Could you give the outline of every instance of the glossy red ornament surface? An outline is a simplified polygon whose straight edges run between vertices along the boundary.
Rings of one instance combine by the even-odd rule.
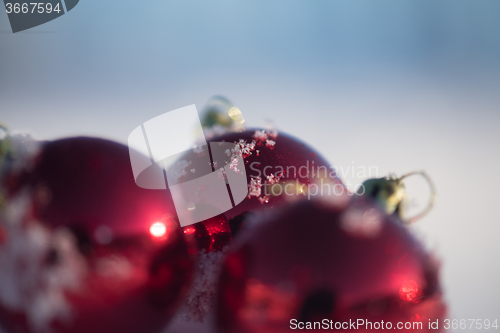
[[[255,211],[272,209],[277,205],[302,199],[307,196],[308,186],[316,184],[320,187],[324,184],[328,191],[341,193],[344,189],[332,166],[315,150],[296,138],[284,133],[272,130],[250,129],[242,132],[228,132],[222,135],[208,138],[207,142],[225,142],[238,143],[238,149],[244,160],[249,192],[247,198],[231,209],[223,213],[230,222],[231,231],[234,237],[245,222],[245,215]],[[205,152],[189,152],[181,157],[184,166],[194,165],[197,160],[205,157]],[[215,165],[214,169],[222,167],[221,165]],[[232,162],[228,158],[228,163]]]
[[[326,320],[331,324],[353,321],[360,319],[373,323],[390,322],[393,328],[400,322],[422,322],[423,332],[428,331],[428,320],[442,319],[445,314],[445,308],[440,291],[437,265],[410,233],[396,221],[381,212],[365,199],[354,197],[351,203],[340,209],[331,207],[319,201],[304,201],[263,218],[254,226],[241,235],[225,262],[219,283],[219,295],[216,319],[218,332],[258,333],[295,331],[290,328],[292,319],[305,323]],[[356,331],[381,331],[369,326],[360,326]]]
[[[2,276],[0,283],[0,326],[9,332],[105,333],[114,332],[160,332],[169,320],[185,294],[192,277],[192,262],[185,239],[176,219],[172,201],[167,190],[144,190],[135,184],[131,169],[128,148],[120,144],[100,139],[80,137],[44,143],[31,171],[16,176],[10,191],[8,207],[13,210],[5,232],[5,239],[0,246],[0,269]],[[15,213],[15,206],[23,207]]]
[[[245,212],[251,212],[255,210],[270,209],[280,203],[289,201],[301,196],[305,196],[307,192],[307,184],[324,182],[332,185],[331,191],[336,183],[339,190],[342,181],[336,176],[331,164],[314,149],[298,139],[283,132],[254,129],[250,129],[240,133],[228,133],[210,140],[216,142],[220,141],[235,142],[240,142],[247,172],[247,181],[249,185],[249,196],[242,203],[225,213],[229,220]],[[285,192],[285,187],[290,184],[287,189],[289,194]]]

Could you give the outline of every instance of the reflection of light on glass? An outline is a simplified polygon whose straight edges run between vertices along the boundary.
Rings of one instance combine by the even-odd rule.
[[[228,114],[233,121],[243,123],[244,121],[244,119],[242,113],[238,108],[234,107],[228,111]]]
[[[418,287],[417,283],[413,280],[408,280],[404,282],[399,291],[399,295],[402,300],[407,301],[415,301],[415,299],[418,293]]]
[[[242,130],[243,128],[243,124],[245,121],[245,120],[242,113],[238,108],[234,107],[232,107],[228,112],[229,117],[233,120],[234,123],[237,131],[238,129]]]
[[[189,227],[185,229],[184,228],[184,233],[187,234],[193,234],[195,232],[195,228],[193,227]]]
[[[157,223],[152,224],[150,228],[150,232],[152,236],[157,237],[163,237],[166,233],[166,225],[160,222],[155,222]]]

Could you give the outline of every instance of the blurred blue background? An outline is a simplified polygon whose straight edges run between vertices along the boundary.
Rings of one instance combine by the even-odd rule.
[[[492,0],[348,1],[196,1],[182,0],[117,1],[81,0],[75,9],[58,19],[25,32],[12,34],[6,13],[0,11],[0,119],[17,131],[30,133],[41,140],[73,135],[97,135],[125,142],[130,131],[146,120],[168,111],[194,103],[200,109],[213,94],[222,94],[231,99],[242,111],[248,124],[258,126],[270,118],[279,129],[303,139],[323,153],[336,167],[377,166],[381,177],[392,171],[400,174],[423,168],[435,179],[439,197],[434,211],[413,228],[442,262],[442,277],[452,319],[498,319],[500,307],[500,222],[498,207],[500,176],[500,2]],[[362,182],[356,175],[348,174],[342,177],[353,184]]]

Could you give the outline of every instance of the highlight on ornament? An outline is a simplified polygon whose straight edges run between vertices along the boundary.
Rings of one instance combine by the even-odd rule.
[[[164,223],[159,222],[155,222],[157,223],[152,224],[149,230],[152,236],[159,238],[165,236],[167,231],[167,229]]]

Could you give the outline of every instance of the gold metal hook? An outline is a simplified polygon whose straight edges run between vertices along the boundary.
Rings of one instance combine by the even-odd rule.
[[[397,214],[403,223],[410,224],[415,222],[428,214],[433,207],[436,200],[436,190],[434,184],[425,171],[414,171],[399,177],[393,176],[377,179],[369,179],[365,181],[360,189],[364,189],[362,194],[360,190],[358,193],[370,197],[388,214]],[[429,202],[423,211],[409,218],[405,217],[403,211],[407,196],[404,187],[403,180],[414,175],[420,175],[426,180],[430,188],[431,193]]]
[[[429,186],[430,190],[430,196],[429,201],[425,209],[421,212],[410,218],[402,219],[407,224],[411,224],[419,220],[423,217],[427,215],[432,209],[435,203],[437,197],[436,190],[435,186],[432,180],[425,171],[421,170],[422,171],[415,171],[408,173],[404,175],[399,178],[399,183],[404,179],[415,175],[419,175],[423,177],[427,182]]]

